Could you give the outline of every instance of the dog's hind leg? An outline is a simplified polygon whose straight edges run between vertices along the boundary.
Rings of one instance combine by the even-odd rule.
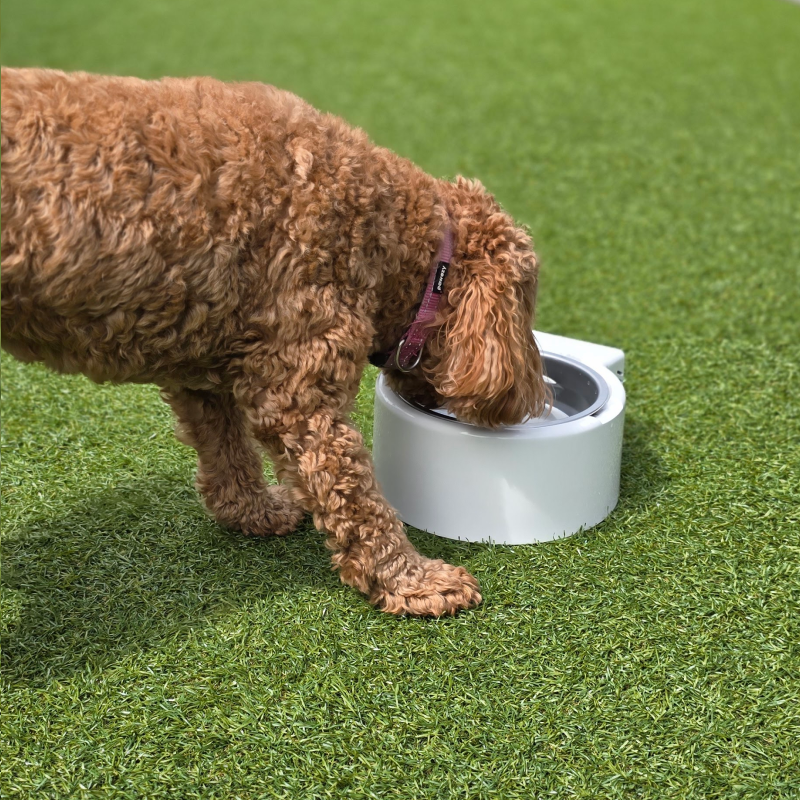
[[[250,434],[246,418],[231,395],[182,389],[162,391],[162,397],[172,408],[177,418],[176,434],[180,441],[194,448],[198,454],[197,486],[211,515],[222,525],[252,535],[283,535],[295,529],[303,518],[304,511],[290,500],[286,487],[266,485],[263,474],[262,459]]]

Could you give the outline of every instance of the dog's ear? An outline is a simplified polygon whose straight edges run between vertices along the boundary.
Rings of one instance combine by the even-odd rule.
[[[532,333],[533,316],[537,283],[538,263],[525,233],[515,230],[516,242],[506,237],[487,248],[484,242],[477,252],[468,248],[462,260],[453,267],[462,273],[448,294],[449,313],[437,343],[439,357],[431,366],[429,379],[452,413],[464,420],[491,427],[521,422],[526,416],[542,414],[547,398],[546,386],[542,378],[542,361]]]

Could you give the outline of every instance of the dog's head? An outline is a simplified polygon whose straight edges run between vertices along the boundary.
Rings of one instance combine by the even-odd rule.
[[[398,392],[426,407],[443,407],[463,421],[486,427],[514,424],[543,412],[548,395],[542,372],[542,362],[532,332],[537,285],[538,265],[530,237],[508,216],[478,182],[460,178],[453,184],[443,184],[443,193],[454,229],[455,247],[451,266],[446,279],[444,301],[418,368],[407,374],[389,369],[388,382]]]

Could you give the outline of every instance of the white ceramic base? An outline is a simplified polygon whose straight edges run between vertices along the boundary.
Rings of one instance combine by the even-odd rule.
[[[392,392],[381,375],[376,385],[373,457],[376,473],[384,493],[405,523],[447,538],[504,544],[529,544],[563,537],[600,523],[613,509],[618,501],[625,402],[625,391],[617,375],[624,372],[624,354],[619,350],[576,340],[536,333],[541,349],[580,360],[600,374],[611,390],[607,404],[594,415],[546,426],[525,425],[496,431],[485,430],[439,417],[415,408]]]

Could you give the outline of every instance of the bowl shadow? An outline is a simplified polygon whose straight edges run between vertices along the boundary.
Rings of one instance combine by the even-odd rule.
[[[616,511],[621,510],[631,511],[641,509],[666,490],[670,482],[671,476],[655,447],[655,443],[659,437],[657,427],[651,422],[635,415],[627,414],[624,429],[621,468],[620,494]]]

